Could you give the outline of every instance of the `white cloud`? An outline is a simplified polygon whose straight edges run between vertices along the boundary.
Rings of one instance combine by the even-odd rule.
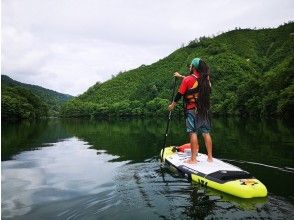
[[[150,64],[164,57],[177,48],[183,43],[204,35],[210,35],[229,30],[235,27],[273,27],[293,19],[293,1],[289,0],[280,1],[276,0],[270,1],[237,1],[225,0],[203,1],[184,0],[180,1],[164,0],[160,1],[102,0],[52,0],[48,1],[32,0],[3,0],[2,5],[2,74],[6,74],[17,80],[28,83],[40,85],[61,92],[76,95],[82,93],[97,81],[104,81],[120,71],[137,67],[143,64]]]

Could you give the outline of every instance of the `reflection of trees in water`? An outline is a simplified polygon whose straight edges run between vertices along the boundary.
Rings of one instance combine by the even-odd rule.
[[[43,143],[54,142],[60,139],[74,135],[90,143],[96,149],[103,149],[114,155],[118,155],[121,160],[130,160],[137,162],[144,160],[159,154],[160,150],[163,146],[164,135],[166,126],[166,120],[162,119],[137,119],[133,120],[118,120],[106,121],[84,120],[61,120],[53,120],[34,122],[25,122],[18,124],[2,124],[2,145],[3,159],[7,159],[22,150],[40,147]],[[293,129],[291,123],[280,120],[261,120],[230,118],[214,118],[212,135],[213,139],[215,157],[247,161],[249,160],[273,165],[294,167],[294,152],[287,150],[294,144]],[[177,119],[173,118],[170,125],[170,131],[168,136],[167,145],[179,145],[188,142],[188,137],[185,131],[185,127],[182,119]],[[200,151],[205,153],[205,149],[202,138],[199,138],[201,145]]]
[[[162,147],[165,129],[166,124],[164,120],[139,120],[134,120],[94,121],[86,120],[63,121],[63,124],[67,131],[80,138],[88,142],[96,149],[101,150],[106,150],[109,154],[121,156],[118,160],[130,160],[134,162],[139,162],[152,157],[155,155],[159,155],[159,152]],[[174,129],[176,132],[178,129]]]
[[[130,160],[133,162],[140,162],[159,154],[160,150],[163,146],[164,135],[166,126],[166,120],[162,119],[155,119],[115,120],[109,121],[81,120],[53,120],[34,122],[25,122],[17,124],[2,124],[2,159],[7,160],[13,155],[23,150],[36,148],[41,146],[45,143],[53,143],[61,139],[74,135],[90,143],[94,149],[107,150],[110,154],[119,156],[118,160]],[[289,151],[289,147],[292,147],[294,142],[293,131],[293,127],[290,122],[279,120],[261,120],[230,118],[214,118],[212,135],[214,148],[214,156],[220,158],[258,162],[273,165],[294,167],[294,151]],[[188,142],[188,137],[185,131],[185,127],[182,119],[177,119],[173,118],[170,125],[170,131],[168,136],[167,145],[179,145]],[[206,152],[202,138],[199,138],[201,145],[200,152]]]
[[[290,146],[293,146],[294,140],[293,134],[294,128],[291,124],[281,120],[271,119],[266,120],[252,119],[220,118],[215,118],[213,121],[213,132],[212,132],[214,144],[214,154],[216,157],[239,160],[262,162],[262,163],[280,166],[294,166],[294,152],[288,150]]]
[[[43,144],[54,143],[65,138],[71,137],[64,129],[60,124],[59,120],[41,120],[39,121],[24,121],[16,123],[2,123],[1,145],[2,147],[1,151],[2,155],[2,160],[9,160],[12,156],[25,150],[32,150],[45,145]]]

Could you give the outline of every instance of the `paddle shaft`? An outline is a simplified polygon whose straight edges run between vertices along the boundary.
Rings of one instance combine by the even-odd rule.
[[[165,149],[166,142],[168,134],[170,122],[171,120],[171,115],[172,111],[169,111],[167,123],[165,134],[164,138],[164,142],[162,150],[161,158],[161,162],[163,162],[163,157]],[[176,83],[176,77],[174,80],[173,91],[171,99],[171,103],[173,101],[175,93]]]

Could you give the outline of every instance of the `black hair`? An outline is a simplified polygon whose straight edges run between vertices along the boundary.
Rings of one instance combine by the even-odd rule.
[[[209,121],[209,115],[210,101],[211,87],[210,83],[209,78],[210,73],[208,65],[202,60],[200,60],[199,63],[198,68],[197,68],[200,73],[199,86],[198,105],[197,109],[198,111],[198,116],[200,120]]]

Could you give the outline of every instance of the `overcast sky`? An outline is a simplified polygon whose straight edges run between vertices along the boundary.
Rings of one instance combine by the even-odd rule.
[[[215,35],[238,27],[247,28],[275,27],[294,19],[294,0],[161,0],[7,0],[2,0],[2,32],[2,52],[1,73],[21,82],[39,85],[56,91],[73,95],[81,94],[98,81],[103,82],[109,79],[120,71],[132,69],[144,64],[151,64],[168,55],[183,44],[198,37]]]

